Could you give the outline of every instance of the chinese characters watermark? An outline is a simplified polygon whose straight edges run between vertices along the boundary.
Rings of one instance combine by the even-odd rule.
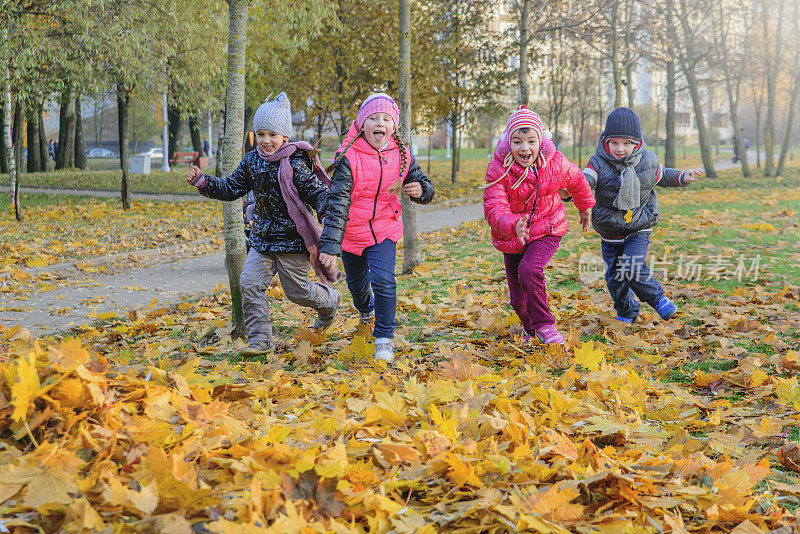
[[[648,271],[656,278],[663,279],[671,278],[692,281],[706,281],[735,280],[739,282],[747,280],[754,281],[758,280],[761,267],[761,254],[749,255],[741,254],[736,257],[729,257],[718,255],[705,256],[680,254],[672,257],[665,255],[661,256],[651,255],[646,258],[640,255],[622,255],[617,257],[616,266],[610,274],[617,281],[637,279]],[[601,257],[591,252],[584,252],[579,258],[579,279],[586,284],[592,283],[606,276],[607,266]]]

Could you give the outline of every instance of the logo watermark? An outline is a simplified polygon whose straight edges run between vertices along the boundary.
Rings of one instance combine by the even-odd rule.
[[[761,267],[761,254],[749,255],[741,254],[737,257],[725,257],[721,255],[704,256],[683,254],[672,257],[665,255],[660,257],[652,256],[646,259],[643,255],[618,255],[613,278],[619,281],[637,279],[648,271],[656,278],[665,279],[680,279],[690,281],[707,281],[734,280],[740,282],[747,280],[758,281]],[[585,284],[591,284],[604,277],[606,272],[606,264],[600,256],[591,252],[583,252],[579,259],[579,280]]]

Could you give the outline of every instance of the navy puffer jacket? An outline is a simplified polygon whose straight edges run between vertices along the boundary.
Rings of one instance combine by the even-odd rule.
[[[208,182],[198,191],[204,196],[215,199],[229,201],[245,196],[249,191],[253,191],[255,202],[253,225],[250,236],[252,248],[263,254],[279,254],[308,253],[302,237],[289,213],[279,185],[279,161],[269,162],[261,158],[255,150],[246,154],[243,160],[231,176],[226,179],[207,176]],[[325,203],[328,190],[317,178],[312,171],[312,163],[305,151],[296,151],[289,159],[293,172],[293,181],[301,200],[321,217],[320,212]]]
[[[639,206],[628,213],[615,207],[614,202],[619,192],[621,180],[621,174],[616,165],[618,161],[606,151],[605,139],[601,138],[598,144],[596,154],[591,157],[583,173],[594,192],[596,204],[592,210],[592,225],[601,237],[608,239],[620,239],[657,225],[659,220],[659,206],[656,194],[653,188],[657,185],[664,187],[682,187],[686,185],[683,181],[683,171],[663,167],[656,154],[644,149],[644,142],[639,149],[642,153],[638,164],[634,168],[640,183],[640,199]]]

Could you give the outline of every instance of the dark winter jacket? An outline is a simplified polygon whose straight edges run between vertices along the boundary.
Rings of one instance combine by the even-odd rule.
[[[340,255],[350,212],[354,183],[351,166],[347,156],[342,156],[338,161],[331,180],[331,187],[324,210],[325,222],[324,228],[320,241],[320,251],[333,255]],[[419,182],[422,187],[422,196],[411,200],[419,204],[428,204],[434,196],[434,188],[429,178],[425,175],[413,156],[409,156],[409,168],[403,183]],[[373,212],[377,211],[378,197],[375,195]],[[404,194],[401,189],[400,194]]]
[[[252,190],[255,200],[253,223],[250,235],[251,246],[263,254],[281,254],[308,253],[302,237],[288,211],[287,205],[283,198],[278,180],[279,162],[269,162],[261,158],[255,150],[246,154],[243,160],[231,176],[226,179],[207,176],[208,182],[198,191],[206,197],[228,201],[242,197]],[[316,177],[311,170],[311,162],[306,153],[298,150],[289,159],[293,172],[293,182],[298,192],[300,199],[319,214],[324,205],[328,190]]]
[[[632,210],[624,211],[615,208],[614,203],[620,188],[620,172],[616,166],[618,162],[606,149],[605,139],[601,138],[595,155],[591,157],[583,173],[595,195],[596,203],[592,211],[592,225],[602,238],[608,240],[618,240],[640,232],[650,231],[659,222],[659,206],[656,194],[653,189],[655,185],[666,187],[682,187],[686,185],[683,181],[684,173],[675,169],[666,168],[661,165],[657,155],[641,147],[642,153],[639,163],[634,168],[640,183],[640,205]]]

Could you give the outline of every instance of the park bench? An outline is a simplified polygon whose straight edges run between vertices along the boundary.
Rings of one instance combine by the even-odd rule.
[[[195,165],[200,168],[203,169],[208,167],[208,158],[205,156],[200,156],[198,152],[193,151],[191,152],[174,152],[172,156],[169,160],[170,166],[182,163],[191,164]]]

